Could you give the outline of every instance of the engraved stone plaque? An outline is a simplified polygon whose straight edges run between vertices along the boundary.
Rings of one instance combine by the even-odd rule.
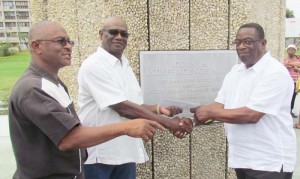
[[[199,104],[207,104],[213,102],[215,98],[225,76],[238,61],[236,51],[232,50],[212,50],[208,51],[140,51],[140,63],[141,87],[143,92],[144,102],[146,104],[155,104],[160,103],[166,99],[185,101],[187,101]]]

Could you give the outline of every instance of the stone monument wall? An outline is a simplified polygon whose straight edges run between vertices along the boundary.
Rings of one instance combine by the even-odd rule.
[[[88,55],[95,51],[98,45],[100,44],[98,34],[102,20],[106,17],[112,15],[122,16],[126,19],[129,29],[130,36],[125,54],[128,58],[138,78],[139,78],[139,51],[156,50],[212,50],[235,49],[231,43],[239,26],[248,22],[258,22],[264,27],[268,42],[267,47],[276,58],[281,59],[284,51],[284,34],[285,0],[213,0],[209,1],[204,0],[94,0],[35,0],[31,1],[33,22],[46,19],[57,21],[65,27],[71,38],[75,43],[72,56],[73,65],[60,71],[61,78],[66,82],[75,104],[77,100],[77,73],[81,63]],[[190,136],[185,139],[177,139],[167,132],[158,132],[153,141],[145,144],[151,160],[138,166],[138,178],[145,179],[173,179],[177,178],[184,179],[231,179],[235,178],[234,172],[227,168],[226,141],[222,124],[197,127]]]

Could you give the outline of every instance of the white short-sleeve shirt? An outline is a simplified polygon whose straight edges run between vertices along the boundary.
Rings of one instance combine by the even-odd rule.
[[[79,113],[79,117],[84,126],[101,126],[128,120],[127,118],[122,117],[108,106],[122,102],[126,100],[139,104],[143,104],[143,101],[141,89],[130,65],[127,59],[123,55],[122,59],[122,63],[115,57],[106,51],[102,47],[98,47],[97,51],[86,59],[81,66],[78,75],[78,83],[79,87],[78,98],[78,103],[80,107]],[[142,139],[138,138],[134,138],[127,136],[121,136],[104,143],[93,147],[88,148],[88,158],[85,164],[100,163],[116,165],[132,162],[142,163],[148,160],[148,157],[144,148]]]
[[[293,82],[288,72],[284,66],[267,52],[255,65],[247,69],[243,63],[235,65],[225,78],[222,86],[215,101],[224,104],[224,109],[231,109],[243,107],[247,107],[251,109],[265,114],[256,124],[225,124],[225,129],[229,145],[229,167],[234,168],[247,168],[255,170],[271,171],[275,171],[279,172],[283,165],[283,172],[293,172],[296,161],[296,140],[295,133],[293,129],[293,120],[290,114],[290,107],[293,88]]]

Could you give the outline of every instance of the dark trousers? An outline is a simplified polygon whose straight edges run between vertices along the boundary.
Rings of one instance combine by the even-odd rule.
[[[294,107],[294,105],[295,99],[297,94],[295,90],[296,86],[296,83],[294,83],[294,89],[292,98],[291,103],[291,113]]]
[[[238,179],[292,179],[293,172],[283,172],[281,169],[281,172],[276,172],[262,171],[247,169],[235,169],[236,174]]]
[[[98,163],[94,163],[96,164],[86,164],[84,165],[84,169],[85,179],[136,179],[136,164],[134,163],[129,163],[118,165],[109,165]]]

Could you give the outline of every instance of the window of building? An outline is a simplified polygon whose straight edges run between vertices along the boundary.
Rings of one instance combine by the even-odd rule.
[[[19,9],[28,9],[29,8],[28,5],[28,1],[16,1],[15,4],[16,4],[16,8]]]
[[[14,9],[14,2],[12,1],[3,1],[3,5],[4,9]]]
[[[0,22],[0,27],[3,27],[3,22]]]
[[[18,13],[17,11],[18,19],[29,19],[29,12],[22,12],[18,11]]]
[[[1,32],[0,35],[0,37],[5,37],[5,34]]]
[[[5,22],[5,26],[8,27],[16,27],[16,22]]]
[[[6,33],[7,37],[17,37],[17,32],[8,32]]]
[[[30,25],[30,23],[28,22],[19,22],[19,26],[22,27],[29,27]]]
[[[5,19],[15,19],[15,12],[11,11],[6,11],[8,12],[4,12],[4,15]]]

